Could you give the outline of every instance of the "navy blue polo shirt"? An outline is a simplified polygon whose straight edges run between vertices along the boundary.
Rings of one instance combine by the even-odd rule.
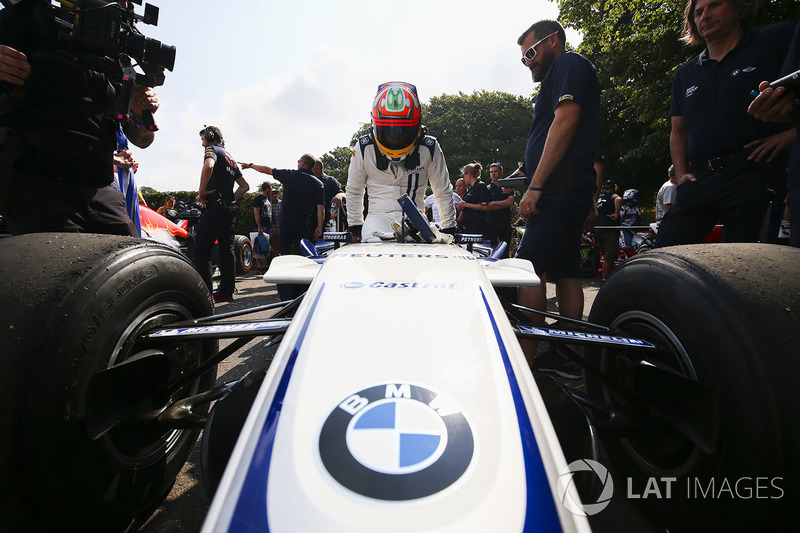
[[[487,211],[486,217],[487,223],[499,226],[505,224],[510,224],[511,220],[511,216],[510,207],[498,210]],[[496,201],[501,201],[505,200],[509,197],[514,195],[514,191],[507,193],[503,192],[501,187],[498,186],[493,183],[488,184],[489,202]]]
[[[784,22],[760,28],[745,30],[739,43],[720,61],[708,59],[708,49],[679,68],[675,75],[673,83],[670,116],[683,116],[687,127],[688,160],[700,165],[711,159],[741,151],[746,143],[780,132],[785,126],[762,122],[746,112],[753,98],[750,94],[764,80],[778,79],[795,26],[795,22]]]
[[[471,204],[487,204],[490,200],[489,192],[486,184],[479,179],[477,179],[475,183],[470,187],[468,191],[462,199],[463,202]],[[483,211],[479,211],[472,209],[463,209],[463,222],[478,221],[485,222],[487,213]]]
[[[288,170],[278,169],[273,169],[273,177],[283,184],[283,197],[280,215],[280,227],[284,228],[286,223],[294,223],[311,221],[315,226],[317,222],[317,205],[324,205],[323,188],[322,182],[314,176],[311,170],[305,168],[297,170],[292,169]]]
[[[583,56],[573,51],[568,51],[557,57],[542,81],[540,90],[534,101],[534,116],[526,149],[524,164],[522,169],[529,184],[541,158],[549,130],[555,118],[555,109],[563,100],[572,100],[581,107],[579,123],[572,141],[557,169],[545,184],[545,189],[557,187],[564,183],[552,178],[561,175],[571,176],[573,180],[568,184],[568,188],[590,188],[594,190],[596,177],[593,166],[598,147],[601,143],[601,128],[599,119],[600,103],[600,84],[593,64]]]

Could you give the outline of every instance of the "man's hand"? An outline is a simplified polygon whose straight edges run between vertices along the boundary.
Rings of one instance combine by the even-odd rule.
[[[765,122],[782,122],[793,123],[793,118],[791,112],[794,104],[795,94],[791,92],[786,91],[785,87],[779,87],[775,89],[768,88],[770,82],[764,81],[759,84],[760,93],[753,101],[748,108],[748,113]]]
[[[765,158],[767,162],[773,161],[782,151],[787,150],[793,145],[796,133],[796,128],[789,128],[789,129],[774,135],[751,142],[745,145],[745,148],[753,148],[752,152],[748,157],[749,160],[760,161]]]
[[[537,208],[538,199],[541,197],[542,191],[537,191],[527,190],[520,202],[519,207],[519,217],[526,219],[531,216],[540,214]]]
[[[26,55],[8,46],[0,45],[0,80],[6,81],[15,85],[22,85],[29,76],[31,71],[31,67],[29,63]]]
[[[136,86],[133,91],[133,95],[131,99],[131,112],[137,117],[141,118],[143,111],[150,111],[154,114],[158,109],[160,104],[154,90],[149,87]]]
[[[115,166],[122,168],[129,168],[133,167],[136,162],[135,161],[132,154],[129,150],[119,150],[113,154],[113,162]]]
[[[196,201],[201,202],[207,202],[207,198],[209,194],[210,195],[216,191],[214,190],[204,190],[206,191],[199,192],[197,196],[196,197]]]
[[[676,185],[680,185],[686,182],[687,181],[696,182],[697,180],[696,176],[691,173],[687,173],[682,175],[674,180],[673,181]]]

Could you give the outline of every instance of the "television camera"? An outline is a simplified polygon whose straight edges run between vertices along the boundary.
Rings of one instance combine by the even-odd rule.
[[[52,16],[54,21],[60,28],[59,41],[64,47],[58,50],[59,54],[70,58],[88,69],[100,71],[121,85],[114,111],[115,118],[124,123],[130,122],[130,103],[134,85],[153,87],[163,85],[165,78],[164,69],[172,71],[174,67],[176,47],[145,36],[136,27],[137,22],[152,25],[158,25],[159,8],[150,4],[144,4],[144,15],[135,14],[132,5],[123,6],[120,2],[108,3],[103,0],[49,0],[40,3],[48,17]],[[13,9],[36,0],[0,0],[6,8]],[[158,130],[149,111],[142,117],[145,127],[153,131]],[[142,0],[130,0],[135,4],[142,5]]]

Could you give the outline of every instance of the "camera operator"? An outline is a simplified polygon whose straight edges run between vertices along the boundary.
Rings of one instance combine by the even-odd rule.
[[[113,108],[121,87],[104,73],[60,55],[59,26],[50,12],[48,0],[24,0],[0,11],[0,209],[6,212],[10,231],[14,234],[54,231],[106,233],[139,236],[126,210],[125,200],[118,187],[113,186],[113,158],[117,149],[117,133],[120,129]],[[123,127],[124,133],[135,146],[145,148],[154,141],[154,132],[142,127],[144,111],[157,111],[159,104],[152,88],[135,87],[130,104],[132,121]]]

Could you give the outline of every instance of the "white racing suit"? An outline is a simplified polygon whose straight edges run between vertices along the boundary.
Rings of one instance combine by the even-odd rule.
[[[387,160],[378,150],[372,135],[366,135],[359,138],[350,163],[346,188],[348,223],[350,227],[363,225],[361,234],[363,242],[373,242],[381,240],[374,233],[392,233],[391,221],[402,222],[402,211],[397,199],[407,193],[420,212],[424,214],[424,197],[429,180],[440,214],[440,224],[443,229],[454,228],[456,224],[452,185],[441,148],[434,137],[424,136],[416,150],[403,161],[396,163]],[[365,190],[369,196],[369,212],[365,221],[363,216]],[[386,167],[382,171],[381,164]]]

